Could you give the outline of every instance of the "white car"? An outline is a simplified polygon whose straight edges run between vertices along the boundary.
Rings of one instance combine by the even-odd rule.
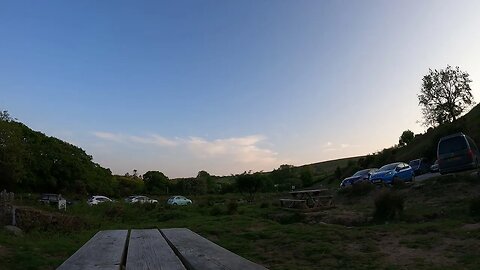
[[[125,199],[126,202],[131,203],[158,203],[158,200],[152,199],[146,196],[140,196],[136,195],[138,196],[130,196]]]
[[[192,201],[189,199],[183,196],[172,196],[167,200],[167,204],[172,205],[188,205],[192,204]]]
[[[114,201],[105,196],[100,196],[96,195],[98,196],[93,196],[88,199],[87,204],[91,206],[106,202],[112,202]]]

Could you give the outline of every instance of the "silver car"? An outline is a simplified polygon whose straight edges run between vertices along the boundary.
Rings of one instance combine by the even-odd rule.
[[[188,205],[192,204],[192,200],[189,199],[183,196],[172,196],[167,200],[167,204],[172,205]]]

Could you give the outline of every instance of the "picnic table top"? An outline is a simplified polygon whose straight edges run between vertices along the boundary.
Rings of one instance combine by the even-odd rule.
[[[87,269],[118,270],[122,269],[131,270],[165,269],[178,270],[198,270],[202,269],[223,270],[263,270],[267,268],[252,262],[216,244],[186,228],[175,228],[171,229],[155,229],[131,230],[129,235],[128,230],[116,230],[100,231],[95,235],[67,260],[56,270],[74,270]]]
[[[308,193],[306,194],[310,193],[323,192],[330,190],[328,189],[315,189],[311,190],[306,190],[292,191],[288,193],[293,194],[295,194]]]

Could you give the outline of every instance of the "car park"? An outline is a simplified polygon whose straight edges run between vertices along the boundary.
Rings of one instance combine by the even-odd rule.
[[[369,168],[371,169],[366,169],[358,171],[350,177],[346,178],[341,182],[340,187],[346,187],[357,183],[364,182],[369,182],[370,175],[376,171],[378,170],[375,168]]]
[[[385,184],[389,185],[400,182],[406,182],[414,180],[414,173],[412,168],[408,164],[401,162],[392,163],[384,166],[370,176],[371,183],[376,184]]]
[[[174,196],[170,197],[167,201],[167,204],[172,205],[187,205],[192,204],[192,201],[189,199],[183,196],[180,196],[176,195],[178,196]]]
[[[413,170],[415,174],[416,175],[420,175],[429,172],[430,168],[430,166],[426,159],[422,158],[418,158],[420,159],[416,159],[409,162],[410,168],[411,166]]]
[[[101,203],[110,202],[114,202],[113,200],[105,196],[95,195],[96,196],[92,196],[88,199],[87,204],[91,206],[94,205],[100,204]]]
[[[475,169],[479,167],[479,159],[480,153],[473,139],[462,133],[458,133],[441,138],[439,141],[437,149],[437,155],[440,174],[443,174],[451,172]]]
[[[152,199],[146,196],[138,195],[134,195],[136,196],[130,196],[125,199],[125,202],[130,203],[158,203],[158,200]]]

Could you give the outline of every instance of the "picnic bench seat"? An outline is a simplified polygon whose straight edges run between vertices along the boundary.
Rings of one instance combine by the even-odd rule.
[[[327,189],[315,189],[311,190],[304,190],[288,192],[292,197],[289,199],[280,199],[280,206],[284,209],[289,210],[312,211],[316,211],[320,209],[326,209],[331,208],[335,206],[334,201],[333,195],[329,194],[324,194],[330,191]]]
[[[175,228],[171,229],[162,229],[130,230],[116,230],[100,231],[95,235],[76,252],[56,269],[61,270],[93,269],[112,270],[118,270],[122,269],[133,270],[163,269],[168,270],[198,270],[202,269],[223,270],[263,270],[267,268],[252,262],[216,244],[186,228]]]

